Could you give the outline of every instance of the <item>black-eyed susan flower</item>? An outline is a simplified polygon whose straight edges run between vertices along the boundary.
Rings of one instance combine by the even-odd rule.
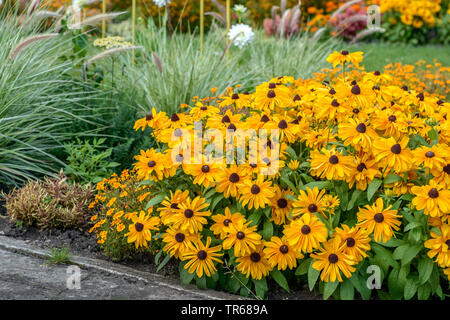
[[[254,94],[255,100],[255,107],[259,109],[264,111],[271,110],[278,106],[289,106],[292,100],[290,90],[286,86],[282,85],[278,85],[272,82],[270,83],[264,83],[256,87],[256,90]]]
[[[148,241],[150,241],[152,236],[151,234],[151,230],[158,230],[158,226],[160,223],[160,219],[157,217],[151,217],[147,215],[144,211],[141,211],[139,215],[135,215],[132,219],[132,223],[129,226],[129,232],[125,235],[128,243],[134,243],[136,248],[142,247],[148,247]]]
[[[319,190],[316,186],[312,189],[306,188],[306,191],[301,190],[297,198],[297,200],[293,201],[293,205],[292,216],[295,217],[307,213],[316,214],[314,213],[323,214],[322,203],[322,198],[325,194],[325,190]]]
[[[385,243],[393,237],[391,236],[395,236],[394,231],[398,231],[401,222],[398,218],[401,216],[397,215],[397,210],[390,210],[391,205],[384,209],[384,204],[382,198],[377,198],[375,204],[371,205],[367,205],[363,208],[360,208],[357,214],[358,223],[357,225],[361,228],[367,229],[369,233],[373,233],[376,242],[381,242]]]
[[[283,232],[288,242],[295,250],[303,252],[310,252],[314,249],[319,248],[321,243],[327,240],[328,235],[328,231],[324,223],[320,221],[316,215],[308,213],[304,213],[301,217],[294,220],[288,225],[285,225]]]
[[[242,256],[236,259],[237,266],[237,270],[244,274],[247,278],[250,277],[254,279],[258,280],[268,275],[268,274],[272,269],[263,250],[263,244],[257,246],[249,252]]]
[[[232,214],[229,208],[227,206],[223,215],[222,214],[218,214],[211,216],[214,223],[210,228],[214,235],[219,235],[220,239],[224,239],[228,234],[226,228],[231,224],[238,225],[242,225],[246,222],[244,217],[241,213],[237,212]]]
[[[201,241],[195,241],[188,244],[188,248],[185,253],[182,257],[182,260],[189,260],[184,267],[191,274],[195,272],[200,279],[204,274],[208,277],[217,272],[215,265],[215,263],[222,263],[222,260],[219,258],[223,255],[220,251],[222,250],[222,246],[220,245],[211,248],[211,239],[212,238],[208,237],[205,244]]]
[[[413,163],[418,166],[422,166],[425,168],[432,170],[442,170],[443,167],[446,166],[446,159],[450,158],[450,150],[445,146],[441,144],[437,144],[430,147],[424,146],[418,148],[412,151],[413,157]]]
[[[337,280],[340,282],[344,281],[341,272],[345,277],[350,278],[352,274],[356,269],[353,265],[356,264],[352,257],[344,252],[345,248],[341,243],[339,239],[331,239],[324,243],[319,253],[310,255],[314,261],[312,265],[313,268],[321,272],[320,279],[325,282],[334,282]]]
[[[166,223],[173,225],[174,228],[181,228],[182,230],[186,230],[192,233],[198,232],[203,230],[203,225],[207,223],[207,219],[205,217],[211,216],[211,211],[205,210],[209,205],[209,203],[206,203],[204,198],[199,196],[194,199],[187,198],[184,203],[179,204],[179,208],[176,213],[172,215],[166,219]]]
[[[257,180],[250,180],[244,181],[240,190],[240,196],[239,200],[243,206],[247,206],[249,210],[250,209],[255,208],[255,209],[262,208],[271,203],[271,199],[274,195],[274,191],[271,181],[264,181],[264,176],[258,176]]]
[[[239,188],[248,177],[244,172],[245,169],[241,166],[239,166],[232,164],[229,168],[225,168],[218,173],[217,180],[216,190],[221,193],[223,193],[225,198],[229,198],[231,196],[235,198],[239,198]]]
[[[171,190],[170,192],[170,196],[166,196],[164,201],[161,202],[162,207],[161,207],[156,210],[160,211],[161,222],[162,221],[165,225],[166,223],[167,218],[176,213],[178,209],[180,209],[179,205],[183,203],[188,199],[189,195],[189,191],[187,190],[184,191],[180,190],[176,190],[174,194]]]
[[[165,112],[157,112],[155,108],[153,108],[151,112],[147,113],[145,117],[140,119],[136,121],[134,126],[133,129],[136,130],[142,129],[143,132],[147,126],[153,129],[163,129],[168,120],[168,118]]]
[[[148,179],[155,180],[155,179],[159,180],[163,180],[164,171],[166,164],[162,159],[162,154],[158,153],[154,149],[150,149],[145,151],[143,150],[140,151],[140,155],[134,157],[138,162],[134,164],[139,179],[144,180]]]
[[[350,118],[348,121],[343,123],[339,125],[338,135],[343,141],[346,146],[351,145],[357,150],[361,150],[367,151],[371,150],[373,141],[378,138],[378,135],[373,128],[372,128],[365,122],[361,122]]]
[[[429,249],[430,249],[427,253],[430,258],[436,258],[436,262],[437,262],[441,268],[446,268],[450,267],[450,225],[446,224],[442,224],[440,228],[440,235],[432,231],[430,233],[431,237],[429,240],[425,241],[424,246]]]
[[[223,242],[223,248],[226,250],[233,248],[235,256],[241,256],[246,254],[250,252],[255,249],[257,245],[261,244],[261,236],[256,231],[258,226],[249,226],[251,221],[246,223],[230,224],[224,229],[227,234]]]
[[[350,52],[346,50],[342,50],[341,52],[335,51],[332,53],[327,57],[326,61],[332,64],[333,64],[333,68],[340,64],[340,65],[344,66],[349,63],[351,63],[357,67],[359,67],[359,64],[362,62],[363,58],[363,52],[359,51],[350,53]]]
[[[333,214],[335,213],[335,209],[339,207],[340,203],[340,200],[338,196],[334,196],[329,194],[325,194],[327,195],[324,195],[321,201],[325,212],[329,212]]]
[[[437,183],[431,180],[429,185],[418,187],[420,186],[415,186],[411,188],[411,192],[416,196],[412,201],[412,203],[416,208],[418,210],[424,210],[424,214],[429,215],[432,217],[439,217],[450,213],[450,190],[444,188],[444,186],[436,184]]]
[[[372,180],[373,181],[380,174],[377,163],[374,158],[372,158],[370,154],[364,154],[360,157],[353,158],[352,170],[353,174],[348,177],[346,181],[349,183],[349,188],[352,188],[356,183],[356,188],[359,190],[365,191]]]
[[[162,237],[162,239],[165,245],[162,249],[172,257],[178,258],[184,255],[188,251],[188,247],[189,243],[200,240],[200,234],[193,234],[181,229],[177,229],[169,227],[166,232]]]
[[[380,163],[380,166],[389,168],[394,170],[395,172],[400,173],[407,171],[410,167],[412,162],[412,155],[411,150],[407,147],[409,139],[406,135],[401,140],[397,142],[394,138],[380,138],[374,141],[373,148],[373,152],[376,161]]]
[[[292,201],[285,196],[292,195],[294,194],[290,190],[286,190],[282,189],[279,185],[275,185],[274,188],[275,192],[275,196],[271,200],[272,214],[271,219],[275,224],[280,225],[285,224],[286,220],[290,220],[290,212],[292,208]]]
[[[216,180],[219,176],[222,170],[222,166],[216,163],[211,163],[204,158],[201,164],[188,164],[183,168],[186,172],[194,177],[193,183],[204,186],[206,188],[213,186],[215,186]]]
[[[367,253],[371,247],[370,245],[371,239],[367,230],[359,227],[350,227],[344,224],[340,227],[336,228],[334,238],[340,238],[340,244],[344,246],[344,253],[348,255],[358,262],[363,260],[364,258],[368,256]]]
[[[312,175],[329,180],[344,180],[351,175],[352,165],[352,158],[349,156],[345,156],[334,148],[330,150],[326,149],[322,149],[321,151],[315,150],[311,151],[311,168],[310,170]]]
[[[264,252],[272,268],[277,267],[278,270],[286,270],[287,268],[292,269],[297,266],[297,259],[301,259],[305,256],[298,251],[297,251],[291,246],[289,244],[284,236],[281,240],[279,237],[273,236],[269,242],[265,242],[265,247]]]

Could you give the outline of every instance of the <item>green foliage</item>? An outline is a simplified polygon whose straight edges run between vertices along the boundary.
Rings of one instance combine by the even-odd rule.
[[[50,254],[48,258],[48,264],[52,265],[61,264],[70,264],[71,262],[71,256],[67,247],[63,247],[59,249],[57,248],[52,248]]]
[[[64,147],[68,155],[66,162],[68,165],[64,171],[71,181],[83,184],[96,183],[109,176],[113,173],[112,169],[120,164],[115,162],[110,162],[110,158],[112,153],[112,148],[104,149],[105,138],[95,139],[91,142],[87,140],[83,142],[77,138],[76,141],[69,144],[65,144]]]

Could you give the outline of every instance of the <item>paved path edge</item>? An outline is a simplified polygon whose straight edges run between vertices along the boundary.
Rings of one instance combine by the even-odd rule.
[[[209,289],[203,290],[198,289],[194,285],[182,286],[174,281],[158,274],[138,270],[125,266],[111,262],[98,259],[72,255],[71,258],[71,262],[83,268],[91,268],[99,271],[135,279],[148,283],[151,282],[155,284],[177,290],[182,294],[182,292],[196,295],[206,300],[247,300],[243,297]],[[12,238],[0,235],[0,248],[4,250],[25,255],[38,257],[44,259],[48,258],[50,254],[50,250],[43,249],[34,247],[22,240]]]

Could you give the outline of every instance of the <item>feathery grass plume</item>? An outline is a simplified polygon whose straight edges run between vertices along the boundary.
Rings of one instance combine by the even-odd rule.
[[[163,71],[162,63],[161,61],[157,54],[154,51],[152,54],[153,61],[155,65],[158,69],[160,72],[161,74]]]
[[[336,10],[331,16],[329,20],[330,21],[337,17],[337,16],[343,12],[348,8],[357,3],[361,2],[363,0],[354,0],[346,3]]]
[[[206,12],[205,15],[207,15],[211,16],[218,21],[223,25],[225,26],[226,24],[226,19],[221,15],[216,12]]]
[[[367,29],[358,33],[352,40],[351,43],[355,43],[364,38],[365,37],[378,32],[385,32],[385,29],[380,27],[376,27],[368,29]]]
[[[324,27],[320,28],[313,34],[313,35],[310,40],[311,42],[315,42],[318,41],[323,34],[326,30],[326,28]]]
[[[16,46],[13,50],[9,56],[9,60],[14,60],[21,52],[34,43],[51,38],[57,37],[60,34],[56,33],[51,33],[49,34],[43,34],[31,36],[25,39]]]
[[[340,22],[336,29],[337,29],[336,32],[341,33],[348,27],[353,23],[363,21],[367,21],[367,15],[363,14],[355,14],[357,15],[353,15]]]
[[[127,51],[131,51],[139,49],[143,49],[143,47],[141,46],[123,46],[125,47],[120,47],[111,49],[104,51],[99,54],[96,55],[91,58],[86,62],[86,66],[88,66],[94,62],[98,60],[103,59],[110,56],[115,55],[115,54]]]
[[[100,14],[84,19],[80,24],[81,27],[86,26],[92,26],[97,24],[100,22],[108,20],[111,20],[127,12],[116,12],[118,13],[114,13]]]

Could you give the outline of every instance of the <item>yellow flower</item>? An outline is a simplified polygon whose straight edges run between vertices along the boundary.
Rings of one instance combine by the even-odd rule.
[[[450,267],[450,225],[444,224],[440,227],[441,235],[439,235],[434,232],[430,232],[432,238],[423,243],[426,248],[430,249],[427,254],[431,258],[436,257],[436,261],[442,268],[446,268]]]
[[[418,210],[424,210],[424,214],[429,215],[432,217],[439,217],[450,213],[450,190],[444,189],[443,185],[437,185],[435,181],[430,181],[430,184],[422,187],[415,186],[411,188],[411,192],[416,196],[412,201],[412,203],[416,208]]]
[[[237,270],[244,274],[247,278],[251,276],[254,279],[258,280],[268,275],[268,274],[272,269],[263,250],[263,245],[258,245],[258,246],[246,254],[236,259],[237,266]]]
[[[301,217],[294,220],[288,225],[285,226],[283,232],[288,242],[295,250],[303,252],[310,252],[314,249],[319,248],[321,243],[327,240],[328,235],[328,231],[324,223],[320,221],[316,215],[308,213],[304,213]]]
[[[237,224],[229,224],[224,230],[227,234],[223,242],[223,248],[226,250],[230,249],[234,246],[234,256],[241,256],[247,254],[256,248],[261,242],[261,236],[256,232],[257,226],[253,226],[249,227],[250,222],[245,223],[241,222]]]
[[[150,217],[146,215],[144,211],[141,211],[140,214],[133,217],[132,220],[133,223],[129,225],[129,232],[124,237],[128,237],[127,242],[130,243],[135,243],[135,247],[138,248],[142,246],[146,247],[148,246],[147,242],[151,240],[151,230],[158,230],[157,226],[158,226],[161,220],[157,217]]]
[[[297,266],[297,259],[302,259],[304,256],[298,251],[297,251],[291,246],[289,244],[284,236],[281,240],[279,237],[273,236],[270,242],[265,242],[265,247],[264,252],[272,268],[277,266],[278,270],[286,270],[287,268],[292,269]]]
[[[264,176],[258,176],[258,178],[252,181],[248,180],[243,183],[240,189],[241,194],[239,199],[243,206],[247,206],[249,210],[253,208],[257,209],[260,208],[264,208],[266,205],[271,203],[271,199],[275,195],[274,190],[270,181],[264,181]]]
[[[333,68],[335,68],[339,64],[343,66],[347,64],[347,63],[351,63],[357,67],[359,67],[359,64],[362,62],[363,58],[363,52],[360,51],[351,53],[346,50],[344,50],[340,52],[335,51],[328,56],[326,60],[328,62],[333,64]]]
[[[210,247],[212,238],[208,237],[205,245],[202,241],[195,241],[188,244],[188,248],[186,252],[182,257],[182,260],[189,260],[184,267],[190,274],[195,272],[200,279],[204,274],[208,277],[217,272],[217,270],[214,264],[216,262],[222,263],[222,260],[219,259],[222,255],[221,251],[222,247],[221,245],[213,247]]]
[[[226,229],[230,224],[239,225],[245,223],[245,217],[240,213],[238,212],[231,214],[230,208],[226,207],[224,215],[216,214],[211,217],[215,223],[209,228],[215,235],[219,235],[220,239],[224,239],[228,235]]]
[[[181,203],[176,213],[166,218],[166,223],[173,225],[174,228],[181,228],[182,230],[186,230],[192,233],[198,232],[203,230],[203,225],[207,223],[206,217],[211,215],[211,211],[202,211],[210,205],[201,197],[199,196],[194,199],[187,198],[184,203]]]

